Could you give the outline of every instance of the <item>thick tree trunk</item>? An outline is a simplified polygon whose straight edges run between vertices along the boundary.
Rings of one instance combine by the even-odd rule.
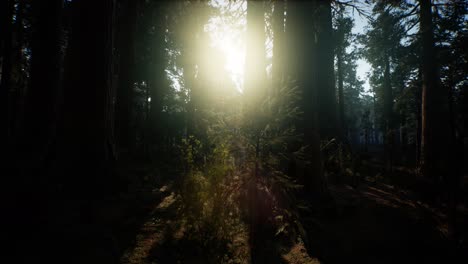
[[[120,28],[118,38],[119,48],[119,80],[116,97],[116,116],[115,121],[117,145],[122,149],[128,150],[133,143],[133,139],[134,137],[132,129],[132,110],[134,94],[134,87],[135,77],[134,79],[135,58],[134,33],[136,29],[137,7],[137,1],[133,0],[123,0],[121,4],[121,12],[119,24]]]
[[[59,0],[51,0],[44,3],[34,2],[33,9],[36,23],[34,28],[32,46],[31,75],[30,87],[27,94],[25,114],[24,137],[22,140],[24,153],[28,155],[27,160],[37,164],[30,164],[35,167],[44,165],[42,163],[48,154],[55,132],[57,113],[56,109],[57,105],[57,98],[60,84],[61,66],[61,13],[63,5],[63,1]]]
[[[304,112],[303,121],[297,128],[304,133],[304,143],[308,146],[307,153],[309,157],[307,161],[309,165],[306,167],[302,181],[308,194],[312,196],[319,196],[326,191],[326,182],[323,173],[320,146],[320,136],[318,120],[318,101],[317,97],[318,93],[318,72],[316,62],[316,53],[317,47],[315,31],[313,27],[303,25],[311,25],[313,21],[311,14],[315,14],[317,10],[315,4],[310,2],[288,2],[287,32],[288,36],[287,50],[292,51],[290,54],[290,78],[297,80],[297,84],[301,90],[302,94],[302,98],[301,107]],[[331,58],[333,62],[333,55]]]
[[[73,1],[72,31],[67,53],[64,81],[64,102],[62,124],[60,131],[61,135],[61,140],[59,144],[60,162],[64,167],[66,189],[70,190],[69,195],[88,196],[89,198],[99,194],[105,194],[110,185],[106,178],[107,173],[106,166],[109,159],[113,158],[111,150],[112,130],[110,119],[112,107],[112,88],[113,18],[114,0],[104,0],[100,1],[88,0]]]
[[[152,20],[155,26],[151,43],[152,45],[152,55],[151,53],[152,60],[150,64],[151,65],[151,69],[149,78],[151,79],[150,86],[150,91],[151,103],[150,109],[151,143],[153,148],[157,148],[161,147],[160,145],[162,137],[161,129],[162,129],[161,123],[162,103],[163,96],[167,86],[165,71],[165,59],[164,61],[165,51],[164,37],[165,31],[165,19],[162,5],[159,3],[155,3],[155,8],[152,15],[153,19]]]
[[[266,79],[266,63],[265,38],[264,5],[264,1],[247,1],[247,36],[245,69],[244,94],[248,104],[255,105],[265,98],[266,92],[266,87],[265,83]]]
[[[334,49],[331,8],[331,1],[328,0],[324,1],[315,1],[317,8],[314,14],[308,14],[316,19],[315,20],[317,39],[317,55],[315,59],[317,75],[316,76],[317,80],[318,98],[318,115],[321,139],[327,139],[336,138],[338,135],[338,126],[336,94],[334,71]]]
[[[12,70],[13,44],[12,36],[13,30],[13,18],[14,0],[4,0],[1,8],[6,8],[0,12],[4,12],[4,17],[1,17],[2,36],[3,48],[0,52],[2,53],[2,67],[0,85],[0,148],[6,150],[7,142],[10,135],[9,119],[10,115],[10,100],[9,100],[11,85]]]
[[[247,3],[247,34],[246,53],[244,81],[244,106],[245,122],[256,131],[255,169],[249,184],[248,191],[249,199],[250,233],[252,252],[252,262],[258,261],[256,252],[261,248],[258,232],[261,227],[259,224],[258,203],[259,205],[257,187],[258,179],[260,144],[261,139],[260,128],[256,126],[259,112],[258,107],[266,97],[266,61],[265,40],[264,1],[249,1]]]
[[[431,0],[420,0],[420,30],[422,38],[422,145],[422,171],[425,176],[434,180],[439,181],[447,172],[447,158],[449,155],[449,146],[448,142],[452,133],[450,131],[448,97],[448,92],[440,86],[440,79],[436,61],[437,57],[434,46],[434,36],[432,19]]]

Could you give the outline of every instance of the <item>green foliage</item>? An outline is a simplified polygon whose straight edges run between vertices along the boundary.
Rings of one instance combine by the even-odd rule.
[[[182,140],[179,147],[181,156],[186,168],[186,172],[182,181],[181,188],[181,194],[183,205],[183,213],[187,228],[187,234],[189,239],[198,241],[205,246],[212,247],[220,246],[219,243],[223,241],[231,241],[239,228],[238,205],[232,195],[235,187],[235,180],[233,176],[234,167],[230,159],[230,154],[226,144],[222,142],[209,141],[212,146],[207,150],[200,141],[193,136],[187,138]]]

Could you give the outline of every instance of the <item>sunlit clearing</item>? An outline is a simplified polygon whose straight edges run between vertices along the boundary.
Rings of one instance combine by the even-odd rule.
[[[209,33],[211,45],[215,49],[219,49],[224,57],[224,68],[228,73],[235,84],[238,91],[242,89],[243,76],[244,72],[245,48],[245,31],[246,19],[242,12],[246,9],[246,5],[244,1],[235,3],[221,0],[211,0],[210,5],[220,10],[219,15],[213,16],[205,27],[205,31]],[[213,54],[205,54],[205,60],[211,60]]]

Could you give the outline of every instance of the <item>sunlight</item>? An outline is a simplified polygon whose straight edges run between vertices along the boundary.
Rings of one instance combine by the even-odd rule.
[[[227,19],[227,16],[232,16],[232,13],[239,9],[246,10],[245,2],[230,4],[227,1],[213,0],[209,4],[220,10],[220,15],[213,16],[205,27],[205,31],[209,33],[211,43],[210,44],[212,47],[220,50],[224,56],[224,68],[227,72],[235,84],[238,90],[242,92],[242,87],[244,71],[245,51],[245,27],[246,21],[244,16],[241,16],[236,19]]]

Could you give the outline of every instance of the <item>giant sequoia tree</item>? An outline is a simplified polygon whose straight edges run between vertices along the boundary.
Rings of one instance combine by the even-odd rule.
[[[420,29],[422,48],[421,58],[422,72],[422,144],[422,166],[423,172],[426,176],[435,180],[443,177],[446,172],[447,161],[449,150],[449,144],[445,143],[447,139],[450,143],[451,137],[449,118],[448,91],[440,86],[440,82],[439,71],[436,60],[437,56],[434,46],[434,29],[432,20],[431,1],[427,0],[421,0],[419,17],[420,19]]]
[[[290,56],[290,60],[292,72],[290,72],[291,79],[295,79],[302,93],[301,108],[304,113],[302,123],[299,127],[304,134],[304,142],[307,146],[308,158],[308,165],[305,169],[303,179],[306,188],[311,195],[324,192],[325,182],[323,176],[320,148],[320,136],[318,118],[319,113],[318,92],[319,89],[334,89],[334,86],[330,87],[326,84],[326,80],[331,81],[325,77],[323,84],[325,86],[319,86],[317,58],[317,53],[316,32],[313,26],[302,26],[314,21],[309,14],[316,12],[317,8],[316,3],[297,2],[293,2],[288,6],[287,29],[289,38],[287,48],[293,52]],[[330,57],[332,74],[327,77],[333,77],[333,57]],[[328,67],[324,67],[324,71],[328,71]]]
[[[65,60],[65,66],[63,90],[63,106],[61,110],[61,124],[59,128],[60,145],[59,158],[64,168],[65,175],[59,181],[69,182],[68,187],[80,192],[87,189],[98,191],[98,183],[105,183],[101,180],[105,176],[106,162],[113,158],[112,116],[113,102],[112,71],[113,45],[113,36],[114,32],[113,21],[115,1],[109,0],[96,2],[89,0],[79,0],[72,3],[73,13],[70,39]],[[76,164],[80,164],[80,168],[74,172]]]
[[[35,3],[33,6],[35,17],[36,25],[33,37],[32,48],[31,83],[28,90],[25,113],[25,119],[24,138],[21,139],[25,146],[24,150],[30,155],[29,160],[35,162],[39,161],[43,162],[50,153],[54,139],[56,125],[58,115],[57,111],[60,83],[61,65],[61,53],[62,25],[61,21],[63,1],[57,1],[48,1],[47,4],[41,3]]]

